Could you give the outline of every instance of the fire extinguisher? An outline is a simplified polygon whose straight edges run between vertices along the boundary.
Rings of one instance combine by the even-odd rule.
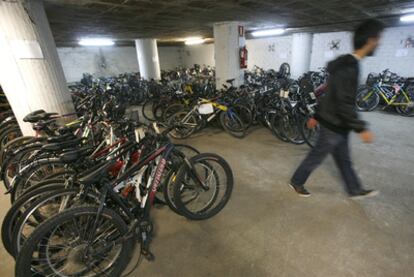
[[[241,47],[239,52],[240,60],[240,68],[243,69],[247,68],[248,51],[247,50],[246,46],[242,47]]]

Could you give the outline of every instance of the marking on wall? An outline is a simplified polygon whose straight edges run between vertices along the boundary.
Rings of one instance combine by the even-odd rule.
[[[341,40],[339,39],[335,40],[331,40],[328,45],[330,50],[340,50],[340,46]]]

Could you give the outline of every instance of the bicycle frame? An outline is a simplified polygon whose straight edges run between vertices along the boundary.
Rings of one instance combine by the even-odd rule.
[[[406,93],[401,87],[400,92],[406,99],[407,101],[407,103],[397,102],[395,102],[399,94],[395,94],[390,98],[392,99],[388,99],[387,94],[383,87],[383,84],[376,84],[374,87],[374,91],[373,91],[366,96],[365,96],[363,100],[365,101],[367,99],[371,96],[371,93],[376,93],[381,96],[388,106],[408,106],[410,102],[413,102],[411,100]],[[393,86],[388,86],[391,87]]]

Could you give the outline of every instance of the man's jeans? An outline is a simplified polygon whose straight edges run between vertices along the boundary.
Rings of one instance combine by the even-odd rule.
[[[331,152],[345,182],[347,193],[352,194],[358,192],[361,188],[360,182],[352,167],[349,148],[349,134],[339,134],[321,126],[320,135],[314,148],[309,153],[305,159],[300,165],[294,174],[291,180],[292,184],[297,185],[304,185],[309,176],[321,163],[328,154]]]

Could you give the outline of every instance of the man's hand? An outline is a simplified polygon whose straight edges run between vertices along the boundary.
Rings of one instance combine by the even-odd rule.
[[[361,142],[368,143],[372,143],[374,139],[374,136],[372,132],[368,130],[366,130],[359,133],[360,139],[363,141]]]
[[[313,129],[317,126],[318,122],[316,119],[312,118],[310,118],[310,120],[309,118],[307,122],[306,125],[307,123],[307,128],[309,129]]]

